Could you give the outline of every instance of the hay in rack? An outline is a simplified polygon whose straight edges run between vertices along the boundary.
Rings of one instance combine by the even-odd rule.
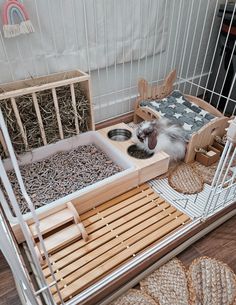
[[[0,106],[2,110],[14,148],[17,153],[22,153],[28,150],[39,147],[43,145],[43,141],[41,136],[40,129],[34,106],[32,94],[28,94],[21,96],[15,98],[16,102],[23,126],[27,136],[28,147],[25,146],[11,103],[10,99],[0,101]],[[48,90],[40,91],[36,93],[47,141],[48,144],[52,143],[60,139],[59,131],[53,99],[52,91],[49,88]],[[65,86],[57,87],[56,91],[63,131],[64,138],[70,137],[76,134],[75,123],[75,115],[72,104],[70,86],[66,84]],[[74,86],[77,114],[80,132],[84,132],[89,130],[90,120],[90,111],[89,102],[79,83],[75,83]],[[6,157],[0,144],[0,154],[2,158]]]

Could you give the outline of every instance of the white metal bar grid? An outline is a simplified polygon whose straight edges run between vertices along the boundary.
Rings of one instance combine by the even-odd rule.
[[[198,6],[197,19],[192,33],[190,27],[193,17],[193,10],[194,0],[190,2],[185,0],[178,1],[174,0],[157,1],[156,20],[154,27],[154,42],[152,55],[148,55],[148,50],[151,37],[149,19],[151,11],[152,0],[148,0],[148,15],[144,16],[142,8],[143,0],[139,0],[140,14],[140,22],[147,30],[147,35],[144,39],[139,32],[140,40],[143,40],[144,48],[141,43],[138,52],[138,59],[134,60],[132,53],[128,62],[126,58],[126,44],[128,40],[131,49],[134,43],[135,26],[133,22],[134,14],[128,21],[131,25],[131,34],[126,41],[122,39],[122,52],[118,53],[117,44],[118,37],[121,33],[126,38],[127,30],[127,24],[123,24],[120,30],[118,26],[119,17],[118,12],[118,0],[113,0],[114,21],[113,28],[114,41],[112,43],[115,49],[113,65],[109,63],[109,53],[110,49],[107,0],[93,0],[94,47],[98,47],[100,36],[97,26],[98,20],[103,20],[102,28],[104,33],[103,44],[105,63],[104,67],[93,68],[90,55],[91,39],[89,29],[89,10],[87,2],[82,0],[82,18],[85,31],[85,59],[88,71],[94,76],[96,74],[98,84],[94,95],[96,103],[95,108],[99,113],[98,121],[105,109],[109,108],[105,119],[117,116],[112,107],[121,114],[132,110],[132,102],[137,96],[133,93],[137,88],[133,83],[134,78],[138,79],[143,73],[148,75],[152,83],[157,83],[162,80],[164,74],[162,68],[166,74],[170,62],[172,68],[178,68],[180,84],[184,83],[184,91],[187,84],[190,84],[190,93],[193,87],[197,85],[197,93],[201,89],[215,94],[219,97],[225,97],[227,100],[224,111],[230,101],[236,78],[235,74],[228,96],[222,96],[223,84],[220,93],[215,92],[215,87],[212,91],[207,88],[213,64],[213,57],[211,63],[207,63],[207,55],[210,48],[210,38],[214,36],[213,21],[210,28],[206,30],[205,25],[208,17],[210,1],[200,1]],[[204,190],[196,195],[183,195],[178,193],[169,186],[167,179],[150,181],[151,186],[164,198],[179,209],[197,221],[151,250],[156,251],[185,232],[202,217],[206,217],[232,203],[236,199],[235,171],[231,179],[225,181],[230,168],[223,160],[229,158],[228,149],[233,146],[228,143],[219,166],[213,186],[205,185]],[[24,220],[17,210],[18,216],[27,240],[33,262],[43,284],[38,293],[46,293],[49,300],[53,303],[49,288],[44,281],[35,254],[32,242],[29,238],[28,234],[24,227]],[[125,268],[130,268],[139,262],[139,257],[127,265],[121,268],[115,273],[89,288],[68,304],[72,304],[85,298],[93,291],[97,290],[123,272]],[[43,51],[42,61],[48,74],[52,71],[49,63],[50,59],[45,49],[45,40],[40,13],[35,0],[36,13],[41,46]],[[7,145],[14,162],[14,167],[24,194],[31,208],[32,215],[34,215],[40,240],[44,244],[35,211],[25,191],[14,152],[8,138]],[[57,46],[56,29],[53,25],[53,12],[47,1],[51,18],[50,29],[51,37],[55,54],[56,69],[60,71],[60,55]],[[80,47],[80,37],[77,31],[79,24],[76,13],[76,2],[72,0],[73,16],[71,21],[74,25],[75,46],[74,51],[78,54]],[[5,57],[12,80],[16,79],[13,67],[14,62],[8,54],[6,44],[1,34],[1,40]],[[15,197],[6,175],[2,162],[0,162],[1,172],[4,182],[14,207],[17,203]],[[163,26],[160,37],[161,44],[160,49],[160,54],[156,54],[156,49],[159,17],[163,19]],[[63,12],[64,6],[61,0],[59,8],[61,13],[63,30],[62,31],[64,42],[68,41],[66,34],[67,27]],[[17,41],[16,45],[24,75],[28,77],[28,72],[24,61],[20,43]],[[199,29],[198,22],[201,13],[200,4],[205,5],[205,10],[202,22],[203,26]],[[197,53],[193,55],[196,33],[200,33],[200,38]],[[165,33],[164,26],[168,25],[167,49],[165,50],[163,43]],[[209,34],[209,39],[207,43],[207,48],[203,50],[203,38]],[[216,20],[218,1],[215,1],[214,11],[212,20]],[[215,55],[220,34],[219,30],[216,41],[213,55]],[[56,96],[54,91],[56,116],[60,115],[57,106]],[[122,12],[126,14],[126,1],[122,1]],[[58,122],[61,138],[63,138],[62,126],[58,117]],[[129,7],[137,5],[137,1],[129,0]],[[96,49],[96,65],[100,59],[100,53]],[[203,58],[203,62],[200,74],[196,70]],[[189,14],[186,24],[184,20],[186,7]],[[206,83],[201,86],[201,78],[208,76]],[[33,58],[34,69],[37,76],[36,58]],[[162,13],[158,10],[163,2],[165,7]],[[43,245],[46,258],[50,267],[49,257]],[[188,40],[192,35],[191,47],[188,49]],[[193,65],[193,73],[189,76],[190,65]],[[109,82],[116,82],[110,91]],[[171,45],[171,38],[174,32],[174,45]],[[218,177],[223,175],[223,181],[221,185]],[[184,67],[187,61],[188,57],[188,62],[186,74]],[[124,107],[124,101],[128,100],[128,107]],[[231,158],[230,165],[235,158],[235,153]],[[170,22],[167,22],[168,16],[172,16]],[[150,251],[142,256],[146,257],[151,253]],[[45,146],[47,136],[43,136]],[[145,54],[141,58],[143,49],[145,49]],[[179,40],[183,35],[182,45]],[[225,182],[230,185],[222,187]],[[113,100],[105,99],[112,96]],[[178,9],[175,15],[174,7]],[[72,98],[74,94],[72,85]],[[169,12],[167,8],[173,8]],[[40,121],[40,113],[37,117]],[[3,120],[0,116],[0,124]],[[17,123],[21,125],[19,118]],[[25,140],[27,139],[22,130]],[[80,62],[80,55],[77,55]],[[225,169],[225,173],[220,169]],[[43,134],[43,125],[41,129]],[[225,13],[224,9],[223,18]]]
[[[185,83],[185,82],[193,85],[194,86],[196,84],[194,80],[197,79],[198,79],[199,76],[195,76],[195,79],[190,78],[186,79],[182,77],[178,77],[179,81],[183,83]],[[207,89],[207,91],[213,93],[218,97],[222,97],[226,99],[227,100],[229,100],[235,104],[236,104],[236,99],[232,98],[231,98],[228,96],[223,95],[217,92],[215,92],[209,89]],[[205,88],[204,86],[198,85],[198,89],[199,88],[204,90]],[[231,84],[231,89],[233,89],[234,85],[234,80],[232,86]],[[204,76],[210,75],[209,74],[209,73],[205,73]]]
[[[50,270],[53,279],[62,305],[64,304],[63,300],[61,296],[49,258],[48,252],[47,252],[42,234],[40,230],[40,222],[32,202],[26,191],[24,183],[20,172],[19,167],[9,135],[7,129],[3,116],[1,109],[0,111],[0,128],[2,131],[13,167],[22,194],[29,208],[35,223],[36,227],[37,235],[43,251],[45,258]],[[30,251],[39,275],[43,286],[46,287],[43,293],[45,292],[48,299],[49,304],[55,304],[50,290],[47,284],[45,279],[40,265],[38,259],[31,236],[29,234],[27,226],[19,207],[12,187],[8,178],[1,157],[0,159],[0,177],[4,187],[11,202],[14,211],[16,215]]]
[[[2,214],[1,212],[0,214],[0,249],[3,254],[5,257],[14,275],[14,277],[22,289],[23,294],[25,294],[29,300],[31,305],[40,305],[35,297],[34,292],[27,276],[24,269],[19,255],[16,248],[13,240],[9,231],[6,223]],[[3,195],[0,189],[0,197],[1,199]],[[23,284],[25,288],[24,290],[22,284]]]
[[[196,75],[197,71],[197,67],[200,60],[200,51],[202,50],[201,46],[202,47],[203,38],[205,31],[205,27],[208,13],[209,3],[210,5],[210,0],[208,0],[207,3],[207,5],[204,16],[204,20],[202,26],[201,34],[199,42],[198,50],[197,52],[196,59],[194,59],[195,62],[193,74],[193,78]],[[192,84],[190,87],[190,94],[192,94]]]
[[[225,39],[225,42],[223,47],[222,54],[225,54],[225,49],[226,51],[227,44],[229,37],[233,22],[234,18],[234,16],[236,9],[236,4],[235,2],[234,6],[230,22],[229,27],[229,29]],[[215,80],[213,87],[213,90],[212,91],[214,92],[216,87],[216,83],[218,79],[220,71],[220,68],[222,64],[223,60],[224,57],[222,55],[221,57],[216,75]],[[210,99],[210,104],[212,101],[213,95],[211,92]],[[230,97],[230,94],[229,95]]]
[[[108,0],[95,0],[88,2],[83,0],[77,1],[72,0],[66,7],[61,0],[56,10],[53,3],[49,1],[42,3],[31,2],[34,9],[36,33],[29,37],[29,43],[30,49],[25,57],[23,41],[17,39],[15,44],[18,55],[12,56],[13,52],[9,50],[10,44],[1,36],[2,61],[9,72],[9,81],[18,79],[20,73],[15,71],[14,67],[20,67],[22,74],[21,78],[32,77],[48,74],[52,72],[75,68],[81,65],[86,66],[85,70],[91,73],[93,83],[93,92],[97,122],[129,112],[133,110],[133,101],[132,96],[137,89],[133,82],[141,77],[147,77],[149,81],[156,83],[167,74],[169,69],[176,68],[181,78],[191,77],[195,79],[199,75],[196,84],[188,84],[192,90],[194,85],[199,95],[199,90],[206,92],[220,35],[219,20],[221,28],[225,14],[225,10],[221,19],[217,15],[219,7],[219,0],[208,1],[200,1],[196,4],[194,0],[189,1],[183,0],[133,1],[134,0],[123,1],[113,0],[111,4]],[[136,13],[139,13],[139,23],[144,31],[139,33],[140,45],[137,44],[136,27],[133,20],[137,21]],[[133,58],[133,51],[127,60],[127,47],[128,41],[131,49],[138,45],[138,58]],[[62,19],[61,27],[55,27],[58,12]],[[35,49],[34,36],[38,41],[41,53]],[[43,9],[47,10],[48,22],[44,23]],[[155,15],[155,24],[151,25],[148,18]],[[105,67],[100,67],[101,55],[104,59]],[[68,56],[68,60],[65,65],[60,59]],[[214,48],[211,64],[209,62],[209,56]],[[153,45],[153,51],[148,53],[149,44]],[[84,41],[84,51],[81,53],[81,41]],[[197,35],[199,40],[197,51],[195,49]],[[122,52],[116,47],[122,43]],[[125,22],[119,13],[122,9]],[[205,83],[204,74],[209,72]],[[127,12],[131,9],[132,14],[128,17]],[[32,62],[31,67],[27,66],[27,62]],[[46,37],[44,29],[48,27]],[[70,20],[66,19],[70,12]],[[78,33],[79,28],[84,31]],[[74,38],[72,44],[71,33]],[[111,15],[114,17],[111,24]],[[189,64],[186,71],[187,60]],[[103,113],[105,108],[108,113]],[[146,12],[142,9],[146,6]],[[93,52],[97,55],[93,58]],[[142,37],[145,31],[146,36]]]
[[[207,202],[212,190],[211,186],[205,183],[203,191],[202,191],[197,194],[189,195],[180,193],[174,190],[169,184],[167,179],[153,179],[150,183],[153,189],[162,197],[169,202],[178,209],[190,216],[193,219],[203,216],[205,211]],[[216,212],[222,205],[222,200],[225,204],[224,206],[229,205],[235,201],[236,191],[236,184],[234,183],[231,187],[230,192],[228,189],[222,190],[220,195],[219,200],[214,210],[210,209],[209,213]]]

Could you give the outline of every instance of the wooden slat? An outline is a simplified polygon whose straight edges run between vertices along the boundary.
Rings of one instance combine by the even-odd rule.
[[[168,217],[168,215],[176,212],[176,209],[173,207],[169,207],[171,208],[166,209],[166,211],[163,210],[159,212],[152,216],[151,217],[151,213],[147,213],[146,215],[140,215],[136,226],[130,229],[129,228],[130,223],[126,223],[122,226],[117,228],[116,230],[116,234],[120,234],[123,233],[122,236],[124,240],[129,237],[133,235],[137,238],[138,238],[137,232],[142,231],[142,230],[149,226],[153,221],[153,224],[160,221],[161,220],[165,217],[166,217],[166,221],[171,221],[172,217]],[[179,214],[174,215],[176,216],[180,216],[181,214],[182,213],[178,212]],[[162,225],[161,221],[157,226]],[[144,216],[150,217],[146,219]]]
[[[144,211],[140,211],[140,215],[136,218],[134,214],[125,215],[126,218],[122,218],[120,222],[116,222],[109,225],[106,229],[113,230],[109,232],[109,236],[104,236],[100,239],[90,243],[86,245],[82,248],[77,251],[70,254],[63,258],[54,265],[52,266],[54,270],[61,269],[65,266],[81,257],[98,248],[98,246],[101,247],[108,245],[109,248],[109,244],[114,242],[111,240],[107,241],[107,237],[109,238],[111,236],[114,238],[119,235],[121,236],[122,240],[136,233],[138,228],[134,226],[136,226],[143,222],[144,227],[149,225],[153,221],[157,221],[156,214],[161,219],[163,215],[167,216],[169,212],[170,213],[176,212],[176,209],[172,207],[169,207],[169,204],[165,203],[158,208],[155,203],[152,203],[151,209],[144,213]],[[43,271],[46,277],[50,275],[49,269]],[[157,214],[163,211],[164,207],[166,210],[163,214]],[[127,231],[128,229],[128,233],[123,233]],[[115,241],[118,243],[118,240]],[[123,225],[119,224],[123,223]],[[131,228],[135,227],[135,229]]]
[[[41,135],[43,142],[44,145],[47,145],[46,135],[45,132],[42,119],[40,110],[37,98],[36,93],[32,93],[33,102],[36,113],[36,114],[38,121],[39,126]]]
[[[141,240],[135,243],[129,247],[122,251],[122,254],[118,253],[119,254],[113,256],[97,267],[88,272],[68,286],[61,290],[61,293],[64,300],[66,300],[70,297],[74,295],[83,288],[96,279],[127,259],[131,257],[134,253],[138,252],[147,246],[152,243],[171,232],[173,230],[180,226],[183,223],[189,219],[189,216],[183,215],[178,218],[163,226],[160,229],[156,230],[148,235],[148,238],[145,237]],[[60,302],[59,297],[55,294],[55,300],[58,304]]]
[[[101,235],[101,238],[97,239],[94,240],[93,243],[88,244],[88,247],[89,245],[91,251],[106,243],[107,243],[114,238],[114,234],[112,232],[106,231],[106,233],[105,235]],[[80,249],[74,250],[79,252],[77,252],[77,256],[78,257],[74,258],[75,252],[72,252],[72,253],[68,255],[68,260],[73,258],[76,259],[81,257],[82,256],[87,254],[88,252],[88,248],[82,247]],[[67,257],[65,254],[61,259],[61,260],[52,265],[54,271],[56,271],[61,265],[62,267],[67,264],[68,264]],[[48,267],[43,270],[45,277],[48,277],[50,274],[49,268]],[[53,262],[52,258],[51,261],[52,262]],[[80,243],[80,240],[79,242],[76,243]]]
[[[60,211],[59,211],[54,214],[52,214],[42,219],[40,219],[40,230],[43,235],[55,229],[56,228],[58,228],[64,224],[68,222],[73,221],[74,218],[73,215],[69,209],[64,209]],[[34,238],[37,237],[36,225],[34,224],[33,224],[29,226],[30,229]]]
[[[21,134],[25,147],[26,150],[28,150],[28,144],[26,132],[23,126],[23,125],[19,112],[15,99],[16,98],[11,98],[11,103],[16,119],[18,125],[20,130]]]
[[[78,115],[76,105],[76,100],[74,88],[74,84],[72,84],[74,83],[70,84],[71,98],[73,110],[74,111],[75,123],[76,133],[78,134],[80,133],[79,126]]]
[[[88,218],[83,222],[85,226],[89,225],[89,224],[93,223],[102,217],[106,217],[123,208],[127,207],[127,206],[139,201],[139,200],[144,198],[148,198],[149,195],[154,194],[154,189],[153,191],[150,187],[149,189],[143,191],[125,200],[124,200],[118,204],[112,206],[102,211],[100,211],[98,210],[96,215],[94,215]],[[155,197],[159,196],[156,193],[155,192]]]
[[[78,250],[78,249],[82,247],[87,243],[83,240],[80,240],[68,246],[58,252],[51,255],[51,261],[54,262],[55,262],[63,258],[73,252]],[[99,238],[106,235],[108,233],[110,233],[106,227],[103,228],[89,235],[89,241],[95,241]],[[47,269],[46,265],[43,269]],[[111,239],[113,235],[110,238]],[[107,239],[109,240],[109,238]]]
[[[84,245],[83,241],[80,241],[75,244],[71,245],[58,253],[54,254],[52,258],[50,259],[53,261],[57,261],[61,259],[63,259],[63,257],[67,256],[72,252],[73,252],[77,250]],[[97,229],[100,227],[105,227],[95,232],[95,234],[91,233],[93,230],[88,227],[86,229],[89,234],[89,242],[93,241],[95,239],[100,237],[104,234],[106,234],[108,230],[107,229],[105,226],[104,222],[100,222],[98,226],[97,224],[96,230]],[[155,202],[155,204],[159,204],[163,203],[163,199],[159,198]],[[134,217],[135,217],[135,214],[129,213]],[[138,212],[139,211],[135,212],[138,213]],[[125,216],[128,217],[130,216]],[[138,215],[137,213],[136,215]],[[169,207],[169,204],[168,205]]]
[[[106,217],[100,217],[100,221],[93,223],[90,226],[86,227],[88,234],[104,226],[104,221],[105,219],[105,223],[109,223],[127,214],[144,205],[149,202],[158,198],[156,194],[152,194],[152,195],[141,199],[141,200],[133,202],[133,203],[129,205],[125,208],[121,209]],[[100,216],[99,214],[98,217]]]
[[[157,213],[160,209],[160,211],[166,209],[170,207],[170,205],[160,198],[159,198],[154,201],[149,203],[148,204],[148,210],[146,205],[141,207],[126,215],[116,220],[110,224],[109,223],[109,228],[115,229],[116,228],[123,225],[131,220],[139,220],[138,216],[143,216],[150,213],[156,212]],[[159,206],[157,209],[153,210],[153,208],[157,208],[155,207]]]
[[[146,215],[146,221],[138,224],[131,229],[127,230],[127,226],[129,229],[129,223],[125,227],[125,233],[119,235],[111,241],[98,248],[70,264],[60,270],[60,274],[56,276],[57,280],[60,280],[60,276],[61,275],[64,278],[73,272],[73,275],[68,278],[67,284],[70,278],[71,282],[77,278],[77,277],[83,275],[81,266],[85,265],[86,272],[88,272],[91,265],[86,265],[90,261],[94,261],[92,265],[92,268],[99,265],[104,257],[107,259],[119,252],[119,249],[123,249],[142,238],[149,233],[165,224],[170,221],[168,217],[169,213],[174,213],[172,219],[172,220],[181,215],[181,212],[176,212],[176,208],[170,207],[167,211],[163,211],[156,215],[151,217],[151,215]],[[122,248],[116,247],[114,250],[113,248],[119,244]],[[152,227],[149,223],[153,223]],[[74,272],[77,268],[78,272]],[[50,278],[49,284],[52,279]]]
[[[83,221],[88,218],[96,214],[98,213],[96,212],[100,212],[121,202],[141,192],[142,191],[147,189],[151,187],[150,186],[146,184],[144,184],[127,192],[108,201],[87,212],[83,213],[81,216],[81,220]]]
[[[62,247],[76,239],[81,238],[81,234],[77,226],[77,224],[72,224],[64,229],[57,232],[58,233],[53,234],[48,237],[44,239],[45,246],[49,254],[50,253],[55,251],[58,249],[62,248]],[[41,243],[38,243],[38,247],[40,248],[40,244]],[[41,250],[41,254],[42,253],[44,252],[40,249]]]
[[[62,250],[59,253],[64,255],[58,256],[58,253],[51,256],[51,261],[55,263],[52,267],[54,271],[61,268],[79,258],[89,252],[111,241],[117,235],[122,233],[127,229],[119,224],[123,221],[128,225],[130,229],[137,224],[140,223],[141,219],[149,218],[154,215],[153,209],[151,209],[145,213],[141,213],[140,217],[138,217],[137,210],[130,214],[125,216],[125,218],[111,224],[107,227],[101,229],[91,235],[100,235],[92,240],[90,234],[90,242],[86,244],[81,240],[76,242],[73,246],[74,246],[73,251],[69,251],[66,249],[71,248],[72,245]],[[156,208],[155,212],[157,213],[161,211],[165,208],[167,209],[169,206],[169,204],[165,203],[160,207]],[[45,277],[50,276],[50,271],[48,267],[43,270]],[[134,217],[136,213],[136,218]],[[75,245],[77,246],[75,249]]]
[[[52,93],[53,99],[56,115],[58,126],[59,131],[60,139],[64,139],[63,129],[62,126],[60,114],[58,102],[56,90],[55,88],[52,88]]]
[[[0,131],[0,142],[2,146],[4,152],[7,158],[9,155],[9,154],[5,140],[3,134],[1,130]]]
[[[65,301],[93,283],[112,270],[116,268],[154,243],[160,242],[160,240],[172,233],[189,221],[189,217],[179,211],[164,200],[147,185],[143,185],[141,190],[136,189],[126,193],[121,200],[119,196],[102,204],[90,211],[80,215],[86,225],[86,229],[89,233],[89,241],[86,243],[82,240],[77,241],[54,254],[52,254],[50,258],[55,275],[64,300]],[[48,266],[43,271],[49,285],[53,281]],[[52,285],[51,290],[57,302],[59,301],[55,287]]]
[[[123,216],[128,214],[133,211],[149,202],[151,202],[155,200],[158,200],[159,198],[157,194],[154,193],[149,196],[147,196],[139,200],[134,202],[126,207],[115,212],[104,218],[107,223],[110,223],[118,219]],[[147,206],[148,208],[148,205]]]
[[[35,92],[43,91],[49,89],[53,87],[59,87],[69,85],[72,83],[76,83],[86,81],[89,79],[89,76],[86,74],[80,71],[78,76],[73,73],[78,73],[78,69],[77,71],[66,72],[67,76],[66,75],[67,79],[65,79],[65,73],[58,73],[53,75],[41,77],[33,80],[32,79],[11,83],[4,85],[0,85],[4,92],[0,94],[0,100],[7,99],[7,98],[16,97],[28,94]],[[81,74],[82,73],[82,77]]]

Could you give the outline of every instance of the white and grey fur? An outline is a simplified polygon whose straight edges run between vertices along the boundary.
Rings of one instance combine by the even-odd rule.
[[[186,149],[186,143],[184,135],[184,131],[182,127],[172,123],[167,119],[161,118],[150,122],[145,121],[140,124],[136,130],[135,135],[136,141],[139,146],[147,151],[151,152],[156,151],[154,152],[162,151],[166,152],[170,157],[170,161],[175,161],[183,159],[185,155]]]

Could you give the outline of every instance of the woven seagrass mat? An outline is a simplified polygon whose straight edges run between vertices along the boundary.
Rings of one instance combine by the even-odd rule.
[[[194,170],[198,175],[202,177],[203,181],[208,184],[211,185],[216,170],[219,162],[217,162],[207,167],[203,165],[196,161],[195,162],[191,164]],[[226,179],[227,180],[232,176],[232,172],[230,170]],[[231,167],[235,167],[236,165],[236,161],[235,159],[232,163]],[[226,164],[227,167],[228,163],[228,161]],[[225,171],[224,169],[223,176]]]
[[[111,305],[159,305],[159,303],[155,302],[151,297],[143,292],[136,289],[131,289],[126,293],[110,304]]]
[[[196,305],[206,304],[223,305],[236,305],[236,276],[229,266],[215,259],[207,257],[200,257],[192,262],[189,268],[188,276],[188,280],[190,289],[190,294],[191,304]]]
[[[196,161],[195,162],[191,164],[193,168],[197,175],[198,174],[203,179],[204,183],[206,183],[210,185],[212,183],[215,172],[218,165],[218,162],[213,164],[212,165],[207,167],[200,163]]]
[[[150,275],[140,282],[140,286],[141,290],[152,297],[155,301],[161,305],[167,304],[184,305],[188,305],[190,297],[189,294],[188,287],[186,270],[181,261],[175,258],[170,261],[161,267]]]
[[[204,182],[201,176],[200,176],[196,173],[191,165],[183,163],[182,163],[178,165],[169,173],[168,178],[168,182],[171,187],[177,191],[184,194],[195,194],[200,192],[203,190]]]
[[[211,185],[219,162],[217,162],[207,167],[196,161],[194,163],[188,164],[182,162],[176,164],[172,164],[167,173],[166,173],[156,178],[161,179],[168,178],[168,182],[171,187],[177,191],[184,194],[194,194],[198,193],[203,190],[204,183]],[[233,172],[230,169],[225,181],[232,177]],[[236,167],[236,160],[232,163],[232,167]],[[222,179],[224,176],[225,168],[222,175]],[[228,184],[223,185],[226,187]],[[227,168],[227,162],[225,166]]]
[[[140,287],[141,291],[136,289],[131,289],[126,293],[114,301],[110,305],[180,305],[236,305],[236,276],[229,266],[216,259],[207,257],[199,257],[192,262],[187,271],[181,261],[175,258],[165,264],[145,278],[140,283]]]

